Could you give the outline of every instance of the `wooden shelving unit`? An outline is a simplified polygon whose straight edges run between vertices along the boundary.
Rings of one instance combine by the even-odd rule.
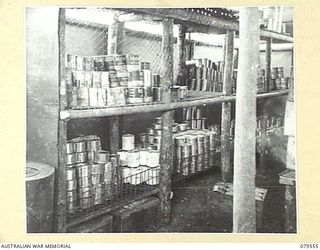
[[[95,109],[85,109],[81,110],[71,109],[65,109],[66,105],[66,87],[64,83],[65,41],[65,28],[66,22],[65,9],[60,9],[59,20],[59,52],[60,68],[59,72],[60,104],[59,131],[59,141],[58,145],[59,157],[59,164],[56,176],[57,180],[55,209],[56,213],[55,227],[55,231],[60,232],[65,232],[68,227],[73,226],[98,216],[109,212],[122,206],[124,204],[117,204],[111,207],[103,208],[88,215],[82,216],[67,224],[66,219],[66,183],[65,179],[66,169],[67,122],[72,119],[99,117],[112,117],[111,128],[108,132],[111,140],[111,151],[116,152],[118,148],[119,142],[118,120],[117,116],[138,113],[145,113],[158,111],[162,112],[162,144],[167,145],[161,148],[161,156],[160,163],[161,167],[159,188],[156,189],[144,195],[150,195],[159,194],[160,200],[161,215],[164,222],[167,222],[170,212],[170,201],[169,197],[171,189],[171,180],[170,180],[172,165],[172,153],[169,152],[172,147],[172,110],[189,107],[222,103],[226,104],[236,100],[236,96],[225,90],[230,88],[232,82],[229,81],[233,64],[230,60],[226,62],[227,66],[224,75],[229,77],[224,79],[224,94],[210,93],[204,93],[200,96],[196,96],[192,95],[188,98],[182,101],[176,102],[171,102],[171,96],[169,89],[173,82],[173,65],[167,61],[172,61],[173,55],[173,35],[172,28],[174,23],[189,31],[195,30],[206,33],[218,32],[229,33],[239,31],[239,22],[225,20],[215,17],[210,17],[188,11],[184,9],[155,9],[143,8],[141,9],[121,9],[121,11],[137,14],[149,20],[157,20],[163,23],[163,44],[162,51],[163,53],[162,64],[166,65],[163,76],[165,84],[164,89],[163,103],[158,103],[135,106],[117,107],[110,107]],[[260,30],[260,36],[264,38],[280,40],[286,42],[293,42],[293,38],[282,34],[265,30]],[[288,94],[288,90],[282,90],[268,93],[258,94],[257,99],[267,98],[271,98]],[[186,59],[182,46],[185,44],[183,40],[178,47],[180,53],[179,60],[179,71],[185,64],[180,61]],[[225,145],[230,140],[222,140],[222,154],[230,154],[230,146]],[[230,123],[230,115],[225,117],[223,114],[222,120],[226,124]],[[227,126],[222,132],[226,139],[230,136]],[[270,59],[267,63],[268,75],[270,80]],[[234,37],[228,44],[233,47],[234,41]],[[221,169],[230,169],[230,166],[223,165]],[[266,52],[271,54],[271,49]]]

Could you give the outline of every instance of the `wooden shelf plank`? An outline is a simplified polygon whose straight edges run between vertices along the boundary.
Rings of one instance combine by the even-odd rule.
[[[165,17],[169,17],[174,18],[177,23],[185,23],[193,25],[198,25],[204,27],[206,31],[211,32],[210,28],[214,28],[220,30],[230,30],[239,31],[239,21],[226,20],[218,17],[208,16],[178,8],[131,8],[129,9],[118,9],[120,10],[133,13],[137,13],[154,16]],[[294,40],[293,37],[280,33],[272,31],[266,30],[260,30],[260,36],[263,37],[276,39],[282,41],[293,43]]]
[[[185,100],[177,102],[173,102],[168,104],[161,103],[153,104],[148,104],[136,106],[132,106],[110,107],[93,109],[73,110],[63,111],[68,113],[63,116],[69,119],[86,118],[99,117],[104,117],[118,115],[125,115],[137,113],[142,113],[163,111],[172,110],[180,108],[192,107],[195,106],[208,105],[236,100],[236,96],[220,96],[215,93],[208,92],[204,94],[205,98],[196,97],[188,98]],[[288,90],[282,90],[268,93],[258,94],[256,98],[269,98],[288,94]]]

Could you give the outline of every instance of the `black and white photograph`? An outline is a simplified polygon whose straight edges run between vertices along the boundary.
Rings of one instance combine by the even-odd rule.
[[[293,6],[225,6],[174,8],[149,8],[97,6],[25,6],[26,132],[25,197],[25,233],[169,233],[290,234],[299,234],[299,213],[296,188],[297,182],[294,68]]]

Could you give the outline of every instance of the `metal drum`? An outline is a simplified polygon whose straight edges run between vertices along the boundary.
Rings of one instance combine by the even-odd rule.
[[[52,229],[54,197],[54,174],[55,168],[45,164],[35,163],[31,162],[27,162],[26,169],[26,187],[27,221],[27,233],[50,233]]]

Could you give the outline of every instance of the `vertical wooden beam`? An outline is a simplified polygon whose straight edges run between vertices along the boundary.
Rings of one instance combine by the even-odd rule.
[[[230,156],[231,158],[230,152],[231,148],[230,143],[230,134],[231,112],[231,102],[222,102],[221,133],[221,170],[222,178],[223,182],[228,182],[231,178],[231,163]],[[226,34],[225,41],[224,52],[225,63],[224,68],[223,91],[223,95],[231,95],[232,87],[233,62],[234,48],[234,35],[235,35],[234,31],[230,31],[228,30]]]
[[[262,99],[260,103],[261,109],[261,117],[262,115],[261,124],[261,149],[259,161],[260,168],[262,172],[263,173],[266,169],[267,153],[268,155],[267,148],[267,134],[266,136],[267,128],[267,108],[269,104],[269,99]],[[271,67],[272,45],[272,38],[266,38],[266,50],[265,54],[266,66],[266,80],[267,92],[271,91],[270,90],[271,78]]]
[[[67,122],[59,117],[58,124],[58,164],[55,175],[55,186],[54,219],[54,232],[66,232],[66,201],[67,197],[66,168],[66,160],[67,156],[66,153],[67,131]],[[65,16],[65,11],[64,7],[59,9],[58,26],[58,36],[59,58],[59,112],[64,111],[67,105],[67,88],[65,82]]]
[[[240,27],[239,31],[240,35],[239,61],[238,84],[237,88],[236,109],[235,145],[234,162],[234,182],[233,217],[233,232],[241,233],[256,232],[255,186],[255,176],[256,172],[255,155],[255,140],[256,118],[256,96],[257,88],[256,84],[258,64],[259,48],[259,15],[258,8],[247,7],[240,10]]]
[[[120,23],[118,20],[118,15],[116,14],[115,13],[113,23],[109,26],[108,33],[108,54],[119,54],[123,53],[124,30],[124,23]],[[119,143],[120,139],[119,128],[119,117],[117,116],[112,116],[109,120],[109,128],[110,148],[110,152],[114,154],[115,153],[119,150]]]
[[[160,214],[161,218],[160,219],[162,225],[168,224],[170,220],[171,208],[170,202],[171,182],[171,174],[173,166],[173,142],[172,133],[173,115],[172,111],[167,111],[162,113],[162,133],[160,159],[160,178],[159,182]],[[171,96],[170,87],[173,83],[173,19],[165,18],[162,22],[163,27],[162,48],[162,86],[163,92],[162,99],[164,103],[171,103]]]
[[[180,24],[178,25],[179,31],[178,39],[177,41],[178,61],[177,85],[186,85],[186,71],[185,67],[186,57],[186,38],[185,40],[186,32],[186,28],[184,25]]]
[[[267,92],[271,91],[270,90],[271,78],[271,63],[272,45],[272,38],[266,38],[266,50],[265,54],[266,62],[266,76]]]

